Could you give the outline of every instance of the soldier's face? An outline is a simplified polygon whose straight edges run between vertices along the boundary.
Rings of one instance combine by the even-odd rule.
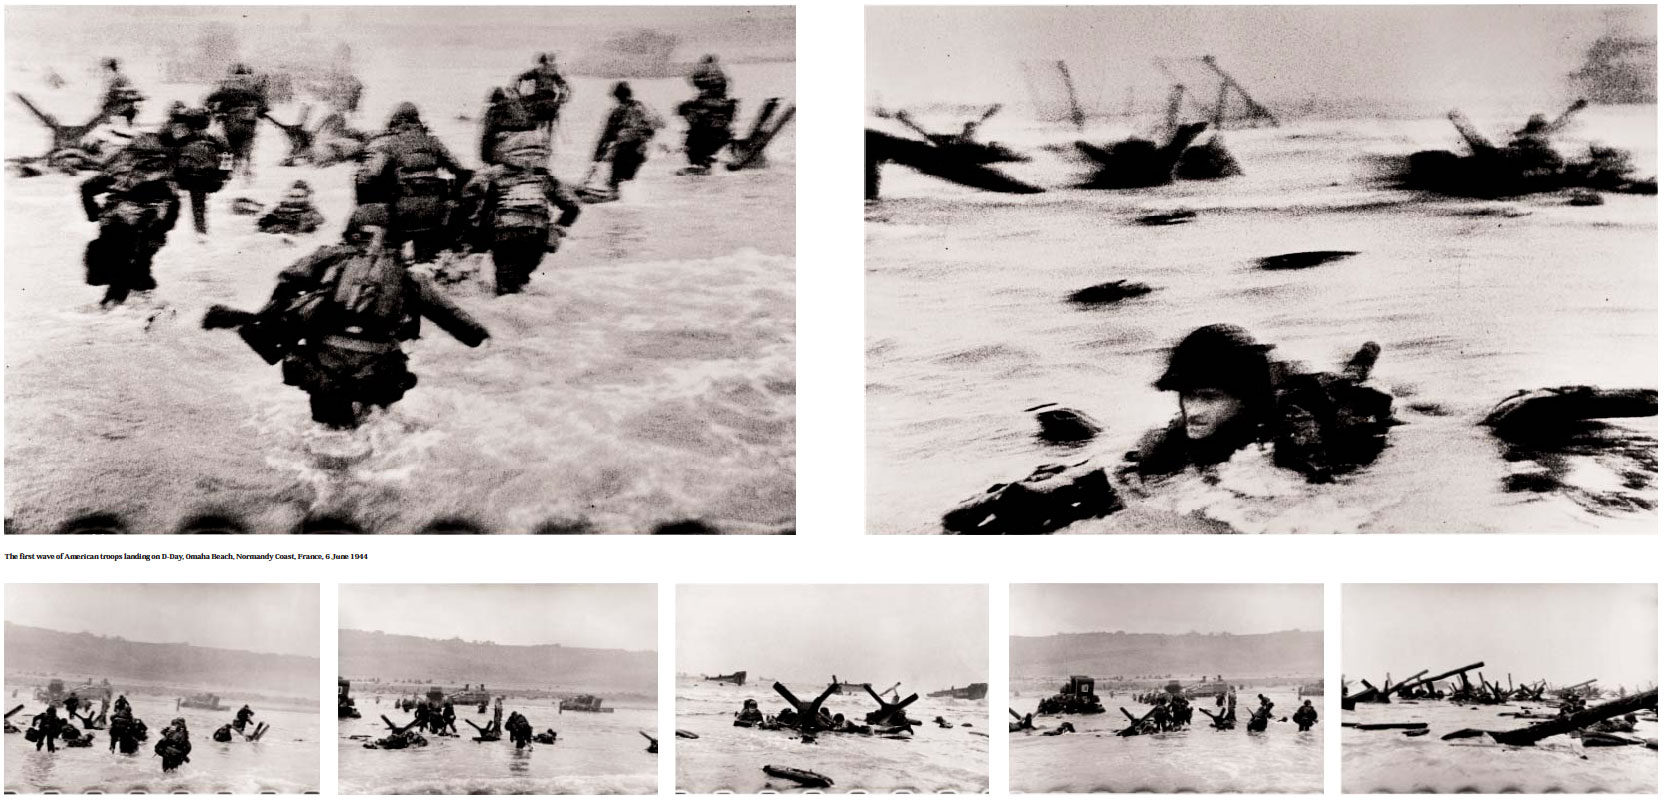
[[[1186,434],[1189,439],[1198,440],[1209,438],[1218,432],[1228,423],[1243,412],[1243,404],[1239,399],[1219,389],[1206,387],[1181,392],[1180,405]]]

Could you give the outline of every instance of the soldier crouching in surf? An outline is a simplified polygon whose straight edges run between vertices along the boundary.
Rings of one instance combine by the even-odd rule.
[[[100,224],[98,237],[88,244],[85,254],[86,283],[107,288],[100,305],[107,309],[123,303],[132,291],[147,292],[157,287],[151,271],[154,255],[164,245],[180,214],[180,202],[175,184],[173,158],[156,134],[141,134],[110,160],[102,172],[84,181],[80,187],[82,203],[88,220]]]
[[[418,382],[410,372],[399,342],[419,337],[420,318],[426,317],[469,347],[477,347],[490,336],[483,326],[445,299],[423,278],[409,274],[401,266],[386,237],[388,217],[385,205],[364,205],[353,213],[342,244],[324,247],[283,270],[268,306],[253,314],[215,305],[202,320],[205,328],[236,328],[245,341],[270,364],[282,361],[284,382],[309,392],[313,420],[336,429],[356,428],[372,407],[390,407]]]
[[[162,768],[164,772],[170,772],[176,769],[182,764],[190,761],[189,756],[192,749],[187,725],[184,718],[175,718],[170,725],[163,730],[153,752],[162,758]]]
[[[1194,469],[1208,474],[1252,446],[1269,446],[1273,465],[1295,472],[1311,483],[1323,483],[1372,463],[1386,446],[1388,428],[1398,423],[1392,416],[1393,397],[1364,385],[1380,351],[1375,342],[1364,345],[1340,372],[1306,372],[1297,365],[1268,359],[1269,345],[1260,344],[1238,326],[1215,324],[1194,330],[1176,346],[1155,388],[1178,393],[1180,413],[1170,424],[1146,435],[1116,470],[1116,488],[1104,468],[1087,461],[1072,466],[1044,465],[1019,482],[998,485],[945,514],[942,521],[948,533],[1025,534],[1049,533],[1083,520],[1108,515],[1123,508],[1118,488],[1140,495],[1149,494],[1151,483]]]
[[[495,286],[498,295],[518,293],[530,279],[546,252],[556,252],[569,227],[578,219],[582,208],[577,197],[546,171],[549,152],[537,132],[517,132],[503,138],[496,149],[497,162],[479,172],[464,189],[462,207],[471,227],[467,234],[473,252],[490,251],[496,269]],[[552,222],[552,204],[562,213]]]

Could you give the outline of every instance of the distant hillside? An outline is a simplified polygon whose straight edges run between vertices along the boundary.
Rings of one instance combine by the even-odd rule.
[[[194,646],[183,643],[145,643],[85,633],[68,633],[6,622],[4,637],[6,673],[57,676],[73,681],[108,678],[115,682],[139,682],[172,687],[197,687],[218,691],[237,689],[262,690],[303,698],[319,697],[319,661],[314,658]]]
[[[1114,633],[1061,634],[1042,637],[1010,637],[1011,676],[1017,677],[1049,677],[1077,674],[1096,676],[1171,675],[1320,676],[1323,669],[1323,649],[1321,632],[1289,631],[1255,635],[1205,634],[1178,635]]]
[[[514,646],[458,639],[444,640],[343,629],[339,634],[340,674],[346,677],[361,679],[375,678],[385,682],[418,679],[439,684],[485,683],[490,687],[515,688],[569,688],[594,691],[613,690],[652,692],[657,686],[657,656],[656,652],[566,647],[560,645]]]

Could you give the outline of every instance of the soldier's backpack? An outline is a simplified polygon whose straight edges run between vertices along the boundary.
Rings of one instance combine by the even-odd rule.
[[[176,157],[176,175],[182,185],[188,188],[211,193],[223,188],[227,172],[223,168],[225,153],[217,142],[207,137],[194,137],[181,146]]]
[[[379,236],[365,252],[348,260],[339,268],[331,298],[334,308],[346,321],[376,329],[373,333],[394,333],[402,322],[404,315],[404,289],[405,271],[396,258],[383,247]]]
[[[618,138],[621,143],[647,142],[654,138],[658,129],[664,126],[664,122],[660,119],[640,101],[633,101],[623,108],[625,112]]]
[[[439,158],[426,133],[418,129],[397,133],[391,145],[394,155],[394,176],[398,189],[392,210],[398,227],[405,231],[431,230],[445,227],[448,210],[447,197],[450,192],[450,184],[441,175]]]

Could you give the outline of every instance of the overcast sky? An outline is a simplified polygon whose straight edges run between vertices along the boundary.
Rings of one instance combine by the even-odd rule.
[[[556,645],[652,651],[657,649],[657,587],[652,584],[533,585],[382,584],[346,585],[340,587],[340,624],[342,628],[442,639],[486,640],[503,645]]]
[[[5,588],[5,621],[66,632],[118,636],[133,642],[172,643],[319,658],[319,593],[315,584],[7,584]]]
[[[1556,685],[1596,678],[1607,687],[1619,683],[1630,687],[1657,680],[1657,588],[1653,585],[1584,585],[1566,584],[1382,585],[1343,585],[1342,633],[1343,669],[1349,678],[1407,675],[1428,667],[1434,673],[1482,660],[1490,680],[1512,673],[1518,681],[1545,679]]]
[[[1255,634],[1291,630],[1321,631],[1324,623],[1322,585],[1238,584],[1013,584],[1009,604],[1012,636],[1041,636],[1063,633],[1115,632],[1171,634],[1225,632],[1236,634]]]
[[[906,692],[923,692],[988,680],[988,593],[985,585],[687,585],[677,588],[677,661],[679,672],[712,674],[746,670],[754,677],[780,679],[786,682],[820,682],[835,674],[845,681],[888,685],[902,680]]]
[[[867,9],[867,91],[870,101],[888,104],[1018,102],[1029,100],[1020,62],[1064,59],[1072,66],[1081,92],[1100,84],[1118,87],[1113,95],[1120,105],[1127,84],[1153,84],[1161,94],[1165,84],[1152,59],[1210,54],[1265,104],[1361,98],[1378,103],[1427,107],[1439,113],[1453,106],[1494,101],[1555,104],[1571,100],[1564,76],[1580,66],[1586,47],[1609,26],[1654,37],[1656,7],[1539,6],[1261,6],[970,7],[964,6],[871,7]]]
[[[201,24],[210,23],[229,27],[247,48],[245,55],[270,49],[280,50],[299,34],[345,41],[357,47],[420,50],[424,43],[449,47],[476,42],[485,53],[513,47],[516,61],[531,66],[534,46],[568,59],[600,46],[607,37],[645,28],[682,36],[688,47],[744,45],[751,34],[790,35],[796,10],[791,6],[417,6],[201,6],[8,6],[5,11],[7,44],[24,52],[38,53],[68,36],[98,40],[97,52],[82,53],[86,67],[96,66],[97,58],[112,54],[136,62],[158,43],[194,50]],[[357,54],[374,59],[376,53]]]

